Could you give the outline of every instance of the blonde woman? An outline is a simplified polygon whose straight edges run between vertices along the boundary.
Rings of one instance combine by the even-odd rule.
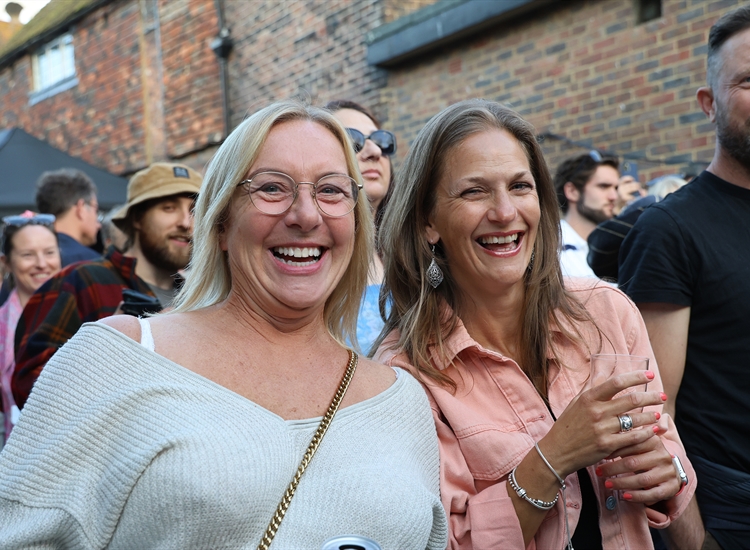
[[[374,539],[384,548],[445,548],[446,520],[439,501],[437,444],[427,401],[419,385],[409,374],[360,358],[342,344],[352,334],[372,252],[372,223],[368,206],[362,198],[354,153],[343,127],[329,112],[283,101],[253,114],[230,135],[211,161],[195,211],[194,257],[173,312],[143,320],[119,315],[84,327],[49,361],[27,403],[16,434],[0,458],[0,540],[19,548],[44,542],[80,548],[268,548],[318,549],[330,537],[352,533]],[[294,494],[287,509],[280,502],[288,488]],[[317,432],[330,418],[329,431]]]

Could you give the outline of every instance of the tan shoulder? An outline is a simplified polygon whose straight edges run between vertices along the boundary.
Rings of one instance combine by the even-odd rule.
[[[140,325],[136,317],[129,315],[115,315],[96,321],[99,323],[111,327],[136,341],[140,341],[141,335]]]

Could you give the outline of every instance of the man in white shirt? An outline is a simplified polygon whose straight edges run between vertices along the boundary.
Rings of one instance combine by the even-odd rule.
[[[597,277],[587,263],[588,249],[587,238],[598,224],[613,217],[618,195],[618,186],[620,182],[618,157],[604,156],[594,149],[588,153],[567,159],[559,166],[555,175],[554,182],[562,212],[561,227],[562,235],[561,264],[563,275],[571,277]]]

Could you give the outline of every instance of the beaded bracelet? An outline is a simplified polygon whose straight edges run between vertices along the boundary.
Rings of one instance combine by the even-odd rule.
[[[547,511],[554,507],[558,500],[559,494],[556,494],[554,500],[548,502],[533,498],[528,496],[526,490],[521,487],[518,484],[515,477],[516,468],[513,468],[510,473],[508,478],[510,486],[520,498],[528,502],[538,509]]]

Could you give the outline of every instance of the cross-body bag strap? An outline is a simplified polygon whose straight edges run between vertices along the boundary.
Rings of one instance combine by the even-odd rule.
[[[267,550],[275,536],[287,511],[303,474],[317,450],[339,407],[349,386],[358,362],[358,355],[349,349],[349,360],[347,368],[326,413],[317,428],[293,478],[286,490],[262,538],[257,550]]]

